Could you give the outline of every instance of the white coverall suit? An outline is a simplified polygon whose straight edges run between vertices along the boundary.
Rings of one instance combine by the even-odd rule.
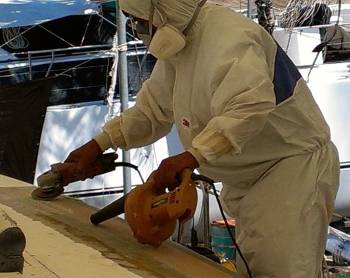
[[[107,123],[95,139],[103,150],[111,146],[128,149],[151,144],[168,133],[175,124],[183,146],[198,160],[200,173],[223,183],[221,197],[226,213],[238,219],[237,241],[249,265],[254,277],[282,278],[295,277],[310,278],[318,276],[324,251],[328,224],[332,213],[339,180],[339,162],[336,149],[330,139],[330,131],[306,84],[296,68],[270,35],[261,27],[248,19],[224,7],[206,4],[201,9],[196,20],[186,35],[186,46],[177,53],[166,59],[159,59],[149,79],[145,81],[137,96],[136,105]],[[161,18],[156,11],[153,21],[155,26],[161,26],[162,20],[183,31],[192,17],[198,1],[184,0],[157,0],[163,14]],[[121,8],[132,15],[148,20],[151,0],[120,0]],[[240,271],[244,272],[244,265],[240,264]]]

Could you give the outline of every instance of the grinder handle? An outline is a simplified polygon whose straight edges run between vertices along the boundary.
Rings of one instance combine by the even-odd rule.
[[[86,170],[86,174],[85,178],[92,178],[101,174],[107,173],[115,170],[116,165],[115,167],[116,154],[114,153],[106,153],[108,154],[103,154],[97,157],[95,162],[87,169]]]
[[[114,170],[116,166],[115,167],[116,153],[108,153],[106,154],[99,155],[93,163],[81,171],[76,171],[76,162],[67,162],[51,165],[53,172],[59,172],[61,177],[63,186],[65,186],[73,182],[85,180],[89,178],[93,178],[98,175],[110,172]]]

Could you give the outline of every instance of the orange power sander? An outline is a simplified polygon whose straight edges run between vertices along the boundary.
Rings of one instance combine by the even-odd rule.
[[[197,204],[197,195],[196,186],[192,178],[192,170],[186,169],[181,173],[179,182],[175,188],[168,192],[163,189],[157,188],[151,175],[145,183],[137,186],[124,196],[92,215],[90,219],[92,223],[96,225],[106,220],[125,212],[126,219],[133,232],[135,237],[140,243],[147,244],[157,247],[165,240],[169,238],[175,231],[177,221],[184,222],[192,218],[195,212]]]
[[[177,221],[184,222],[193,217],[197,203],[197,195],[196,186],[192,178],[193,172],[189,169],[185,169],[181,174],[179,178],[179,183],[168,192],[163,189],[158,189],[153,180],[151,175],[145,183],[137,186],[124,196],[92,215],[90,219],[92,223],[96,225],[106,220],[124,213],[127,221],[138,241],[145,244],[149,244],[156,247],[160,245],[162,241],[169,238],[173,233],[175,229]],[[137,166],[130,163],[120,162],[115,162],[116,157],[114,153],[100,155],[94,163],[86,170],[84,174],[74,172],[75,167],[75,163],[59,163],[51,165],[51,169],[41,175],[37,179],[38,187],[32,193],[33,199],[48,201],[55,199],[63,193],[64,189],[62,172],[70,167],[73,173],[69,183],[92,178],[98,175],[112,171],[119,166],[130,167],[138,170]]]

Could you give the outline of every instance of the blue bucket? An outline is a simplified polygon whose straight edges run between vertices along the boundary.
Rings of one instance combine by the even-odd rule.
[[[220,222],[222,221],[216,221],[211,224],[211,244],[213,252],[217,254],[220,257],[227,258],[225,259],[235,260],[236,255],[236,251],[233,242],[227,229],[225,225]],[[229,226],[234,237],[235,237],[235,229],[234,225],[229,225]]]

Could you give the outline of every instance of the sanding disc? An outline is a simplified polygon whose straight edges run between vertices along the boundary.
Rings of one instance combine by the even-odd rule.
[[[32,191],[31,195],[33,199],[47,201],[53,200],[54,199],[61,195],[64,191],[64,188],[61,186],[54,186],[50,187],[39,187]]]

